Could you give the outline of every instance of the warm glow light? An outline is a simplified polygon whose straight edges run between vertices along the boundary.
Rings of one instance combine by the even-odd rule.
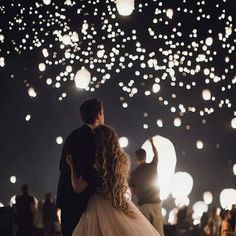
[[[63,44],[68,45],[71,43],[71,37],[70,36],[66,34],[67,35],[63,35],[62,38],[62,40]]]
[[[29,114],[27,114],[25,118],[26,121],[29,121],[31,119],[31,115]]]
[[[43,1],[45,5],[49,5],[51,2],[51,0],[43,0]]]
[[[181,126],[181,119],[179,118],[175,118],[174,121],[174,126],[178,127]]]
[[[172,142],[166,138],[163,137],[158,135],[153,137],[153,141],[158,153],[158,158],[159,160],[157,169],[158,171],[159,182],[160,192],[160,198],[163,200],[167,198],[170,193],[172,179],[174,175],[176,162],[176,154],[174,146]],[[141,146],[146,150],[147,156],[147,163],[151,162],[153,157],[153,153],[151,145],[149,140],[148,140]]]
[[[203,145],[204,146],[202,141],[200,140],[199,139],[196,143],[197,150],[198,149],[203,149]]]
[[[231,125],[233,129],[236,129],[236,117],[234,117],[231,121]]]
[[[210,204],[211,204],[213,200],[213,196],[211,192],[207,191],[203,193],[203,199],[205,203],[209,205]]]
[[[10,179],[11,184],[12,183],[16,183],[16,177],[15,176],[11,176]]]
[[[222,208],[226,209],[231,210],[232,206],[232,204],[236,204],[236,190],[231,188],[227,188],[229,189],[223,189],[220,194],[220,203]]]
[[[202,92],[202,98],[205,100],[211,100],[211,91],[207,89],[204,89]]]
[[[196,201],[198,202],[194,203],[193,208],[193,219],[196,220],[200,219],[203,213],[208,211],[208,205],[202,201]]]
[[[189,173],[185,172],[177,172],[176,174],[175,172],[173,179],[172,178],[172,183],[171,192],[173,197],[177,199],[183,199],[187,197],[191,191],[193,186],[193,179]]]
[[[4,206],[0,201],[0,207],[4,207]]]
[[[120,137],[119,139],[119,143],[122,148],[124,148],[128,146],[128,138],[126,137]]]
[[[163,121],[160,119],[157,120],[157,124],[159,127],[163,127]]]
[[[79,88],[83,89],[87,87],[89,84],[91,80],[91,75],[89,71],[85,69],[81,69],[79,70],[78,70],[76,74],[74,79],[76,87]]]
[[[175,199],[175,203],[176,207],[180,208],[185,206],[189,206],[190,202],[190,199],[188,197],[184,197],[182,198],[177,198]]]
[[[38,66],[38,67],[41,72],[45,71],[46,67],[47,66],[43,63],[40,63]]]
[[[130,13],[132,13],[134,9],[134,5],[135,1],[133,0],[116,0],[116,6],[119,14],[123,16],[127,16],[132,14]]]
[[[235,176],[236,174],[236,164],[234,164],[233,167],[233,172]]]
[[[37,94],[34,89],[33,87],[29,87],[28,92],[29,96],[32,97],[36,97],[37,95]]]
[[[62,144],[63,142],[63,138],[60,136],[56,138],[56,143],[58,144]]]

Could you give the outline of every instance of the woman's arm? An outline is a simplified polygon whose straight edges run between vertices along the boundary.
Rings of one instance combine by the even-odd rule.
[[[70,166],[71,172],[71,180],[72,186],[75,192],[80,193],[84,191],[88,185],[88,183],[84,180],[83,180],[82,176],[78,177],[76,173],[72,158],[70,155],[67,155],[67,159],[66,160],[69,166]]]

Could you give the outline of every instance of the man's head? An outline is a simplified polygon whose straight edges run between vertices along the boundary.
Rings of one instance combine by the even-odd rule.
[[[146,162],[146,151],[143,149],[141,148],[137,150],[136,149],[135,154],[136,160],[138,165]]]
[[[91,125],[95,127],[98,125],[103,124],[104,124],[104,117],[103,106],[102,101],[99,100],[95,98],[94,99],[90,99],[85,101],[80,107],[80,114],[83,122]]]
[[[29,191],[28,185],[25,184],[21,186],[21,192],[24,194],[28,194],[28,189]]]

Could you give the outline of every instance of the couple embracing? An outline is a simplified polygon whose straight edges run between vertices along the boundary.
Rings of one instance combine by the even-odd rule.
[[[80,113],[83,125],[71,133],[66,140],[63,147],[60,163],[60,176],[58,185],[57,204],[61,211],[62,236],[147,236],[159,236],[159,234],[131,201],[128,192],[128,186],[127,182],[129,174],[130,162],[127,154],[121,149],[116,132],[110,127],[104,124],[104,112],[102,102],[95,98],[85,101],[80,107]]]

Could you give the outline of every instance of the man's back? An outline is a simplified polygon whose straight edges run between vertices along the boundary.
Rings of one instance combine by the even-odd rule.
[[[132,172],[130,177],[129,184],[134,190],[136,195],[137,195],[138,200],[138,204],[141,205],[147,203],[159,203],[160,201],[159,193],[159,189],[157,185],[157,170],[156,166],[151,163],[142,163]]]
[[[90,197],[95,191],[95,179],[96,181],[95,172],[93,169],[93,164],[95,156],[95,140],[93,132],[91,128],[87,125],[83,125],[78,129],[73,131],[67,138],[63,147],[62,154],[60,162],[60,176],[58,185],[57,200],[57,207],[61,209],[61,213],[62,233],[63,236],[71,236],[72,233],[80,218],[87,206],[88,201]],[[66,161],[67,154],[71,156],[75,165],[76,171],[78,176],[82,176],[84,180],[89,184],[84,191],[79,194],[74,192],[71,181],[71,176],[70,169]]]

